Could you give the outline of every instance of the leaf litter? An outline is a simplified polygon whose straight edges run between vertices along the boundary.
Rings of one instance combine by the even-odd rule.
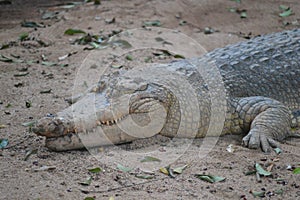
[[[221,182],[226,180],[226,178],[224,177],[212,175],[201,174],[197,174],[194,176],[204,181],[211,183]]]
[[[85,180],[81,182],[79,182],[79,184],[85,186],[89,186],[90,185],[92,181],[92,177],[91,176],[89,177]]]
[[[139,162],[143,162],[141,163],[146,162],[161,162],[161,160],[155,157],[150,156],[146,156]]]
[[[293,14],[293,13],[292,9],[288,6],[284,5],[280,5],[279,8],[281,12],[280,14],[279,12],[279,16],[282,17],[287,17]]]
[[[3,149],[7,147],[9,143],[8,139],[0,139],[0,149]]]
[[[92,168],[88,169],[89,172],[94,173],[99,173],[103,171],[100,167],[95,167],[97,168]]]
[[[123,172],[129,172],[134,169],[132,168],[126,167],[120,164],[117,164],[117,169]]]
[[[171,177],[171,178],[175,178],[177,176],[174,174],[182,174],[184,170],[188,167],[188,165],[184,165],[182,166],[173,168],[170,166],[165,167],[161,167],[159,170],[160,172]]]

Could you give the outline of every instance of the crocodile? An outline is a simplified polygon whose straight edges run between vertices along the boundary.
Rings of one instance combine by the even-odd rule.
[[[122,69],[103,75],[98,83],[70,106],[55,115],[43,117],[37,121],[32,129],[37,135],[46,137],[45,146],[54,151],[61,151],[125,143],[142,138],[152,137],[157,134],[172,138],[177,137],[184,137],[188,138],[223,135],[228,134],[243,134],[242,145],[252,149],[260,148],[265,152],[270,152],[272,148],[279,147],[281,142],[286,138],[295,135],[300,124],[300,29],[286,31],[264,35],[211,51],[198,58],[178,60],[165,64],[156,64],[144,69]],[[184,79],[184,84],[176,86],[177,91],[170,87],[166,86],[166,80],[149,75],[155,72],[162,72],[162,74],[171,74],[174,80]],[[217,123],[223,123],[220,133],[208,133],[209,127],[215,124],[216,113],[212,114],[212,110],[217,108],[218,115],[225,119]],[[218,100],[214,105],[213,100]]]

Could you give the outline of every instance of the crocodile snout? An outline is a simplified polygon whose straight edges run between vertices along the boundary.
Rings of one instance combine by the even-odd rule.
[[[56,117],[45,117],[43,118],[42,118],[36,122],[34,127],[32,127],[33,132],[37,134],[38,135],[44,136],[48,138],[53,137],[58,137],[66,135],[71,132],[74,132],[75,130],[73,124],[73,123],[67,121],[62,118]]]

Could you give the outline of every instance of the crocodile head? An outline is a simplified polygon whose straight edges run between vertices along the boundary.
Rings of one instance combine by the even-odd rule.
[[[63,150],[74,149],[83,146],[75,144],[71,147],[67,144],[73,142],[72,138],[77,137],[76,142],[79,143],[78,136],[82,139],[87,138],[87,146],[95,146],[128,142],[138,138],[150,137],[164,130],[169,131],[170,128],[176,128],[176,121],[181,117],[175,117],[178,110],[177,101],[171,91],[159,84],[147,81],[139,77],[121,76],[105,77],[100,81],[96,90],[88,93],[71,106],[60,112],[56,116],[46,117],[38,120],[33,130],[37,134],[46,137],[46,145],[52,149],[57,150]],[[97,137],[97,131],[99,136],[106,137],[107,141],[91,141]],[[65,144],[58,148],[62,143]]]

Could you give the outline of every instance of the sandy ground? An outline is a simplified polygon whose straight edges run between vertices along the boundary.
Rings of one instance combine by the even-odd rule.
[[[155,148],[165,152],[169,149],[159,144],[149,145],[147,140],[130,145],[123,145],[121,149],[110,147],[101,147],[98,159],[87,151],[53,152],[44,147],[44,138],[34,135],[23,123],[32,121],[50,113],[55,113],[69,105],[64,100],[73,94],[75,89],[81,92],[97,80],[98,75],[109,69],[105,67],[117,56],[122,54],[120,47],[97,50],[83,50],[90,45],[72,45],[71,43],[82,35],[78,34],[73,36],[63,35],[68,28],[80,29],[91,34],[109,35],[116,32],[130,30],[135,33],[144,33],[140,31],[134,32],[137,28],[141,28],[145,21],[160,20],[161,26],[147,31],[150,35],[140,39],[134,38],[138,48],[145,40],[150,47],[167,48],[188,58],[219,47],[259,35],[299,27],[300,21],[300,4],[297,0],[283,1],[272,1],[244,0],[240,3],[228,0],[204,1],[185,0],[181,1],[159,0],[143,1],[139,0],[125,1],[101,1],[100,6],[90,3],[78,5],[70,8],[61,7],[62,1],[36,1],[11,0],[9,1],[0,1],[0,33],[0,54],[12,58],[12,62],[0,62],[0,110],[0,139],[8,139],[9,145],[0,152],[0,199],[84,199],[89,196],[98,199],[253,199],[254,192],[264,192],[263,199],[300,199],[300,176],[294,174],[287,167],[300,167],[299,140],[291,140],[282,145],[283,153],[279,155],[274,153],[267,155],[257,150],[249,150],[240,146],[241,136],[228,136],[219,138],[216,145],[211,140],[196,140],[191,144],[183,142],[176,145],[178,152],[167,152],[165,159],[171,160],[171,168],[189,165],[182,173],[171,177],[161,173],[158,169],[165,166],[166,161],[142,163],[138,162],[147,154],[140,153]],[[271,169],[272,177],[262,177],[259,182],[254,174],[246,177],[245,173],[252,170],[255,163],[260,163],[263,167]],[[211,184],[197,178],[194,174],[210,174],[225,177],[225,181]],[[287,17],[279,17],[281,4],[291,7],[295,14]],[[38,22],[43,27],[31,28],[21,27],[23,20]],[[246,10],[247,18],[241,18],[240,13],[230,12],[228,8],[235,8],[239,11]],[[117,163],[134,169],[129,172],[124,172],[117,168]],[[199,152],[203,143],[212,147],[207,153]],[[230,153],[225,148],[232,143],[236,148],[236,152]],[[87,169],[99,167],[103,170],[95,175]],[[213,34],[204,34],[206,26],[216,30]],[[87,186],[79,184],[92,176],[91,184]],[[28,37],[20,41],[19,37],[23,33],[28,33]],[[130,151],[136,156],[122,155]],[[165,41],[156,38],[164,35]],[[195,44],[200,44],[202,48],[196,48]],[[140,146],[135,150],[129,150],[135,146]],[[8,49],[2,47],[9,43]],[[68,58],[59,58],[68,54]],[[87,71],[83,66],[90,66]],[[57,63],[53,67],[50,63]]]

